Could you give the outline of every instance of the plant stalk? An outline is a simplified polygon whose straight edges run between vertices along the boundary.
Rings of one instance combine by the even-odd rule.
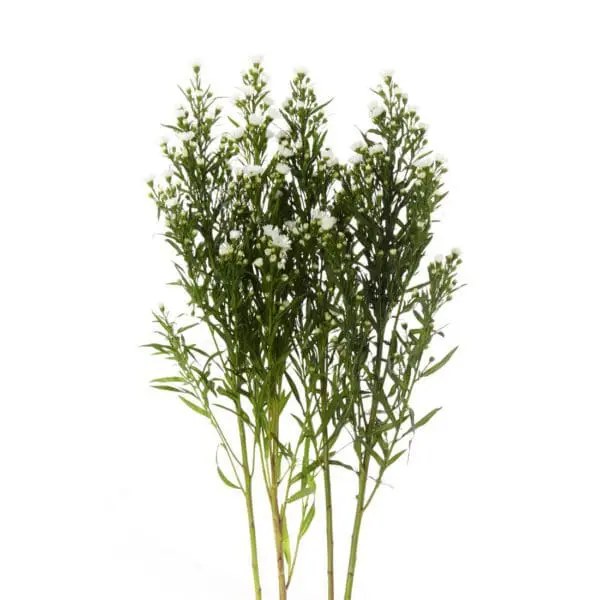
[[[330,467],[328,457],[326,457],[323,470],[326,516],[327,561],[328,600],[334,600],[334,552],[333,527],[332,504],[332,495],[331,488]]]
[[[251,557],[255,595],[255,600],[262,600],[262,591],[261,587],[258,560],[256,529],[254,513],[252,486],[249,465],[244,425],[241,418],[238,416],[238,424],[242,453],[242,463],[244,472],[245,490],[244,492],[246,503],[251,553]]]
[[[351,600],[353,588],[355,572],[357,560],[357,555],[359,536],[363,517],[365,509],[364,504],[367,479],[368,463],[368,456],[365,465],[361,470],[359,477],[359,485],[351,543],[344,598],[344,600]]]
[[[277,562],[279,600],[286,600],[287,596],[284,561],[282,525],[278,502],[278,474],[276,448],[276,444],[274,442],[271,450],[270,463],[271,473],[270,500],[273,523],[274,536]]]

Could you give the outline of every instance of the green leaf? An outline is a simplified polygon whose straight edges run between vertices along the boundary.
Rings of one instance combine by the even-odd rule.
[[[228,486],[234,489],[241,489],[240,487],[229,480],[225,475],[218,465],[217,466],[217,470],[220,477],[223,482]]]
[[[423,377],[430,375],[434,373],[440,369],[446,364],[447,364],[450,359],[458,348],[458,345],[449,352],[439,361],[430,368],[425,370],[422,374]]]
[[[186,393],[186,391],[175,387],[174,386],[164,385],[155,385],[151,386],[153,387],[160,390],[169,391],[180,393]]]
[[[150,381],[153,383],[160,383],[177,382],[181,382],[185,383],[186,379],[182,377],[176,376],[172,376],[168,377],[156,378]]]
[[[413,425],[402,435],[400,439],[413,432],[427,423],[437,412],[441,410],[441,406],[432,410],[419,420]]]
[[[307,514],[303,518],[301,522],[299,533],[299,538],[301,538],[305,535],[309,528],[315,515],[315,506],[313,502]]]
[[[300,499],[305,497],[314,492],[314,488],[308,487],[306,487],[297,492],[290,497],[287,501],[288,505],[289,504]]]
[[[193,410],[206,417],[209,417],[209,412],[197,405],[189,401],[181,396],[179,396],[179,399],[183,402],[189,407]]]
[[[287,520],[284,514],[282,520],[282,544],[284,557],[289,567],[291,564],[291,550],[288,530],[287,525]]]

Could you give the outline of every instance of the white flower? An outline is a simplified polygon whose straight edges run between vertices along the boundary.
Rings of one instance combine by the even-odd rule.
[[[178,200],[177,197],[166,198],[166,204],[168,208],[172,208],[176,206],[178,204]]]
[[[334,226],[338,219],[330,215],[329,211],[322,211],[316,207],[311,210],[311,219],[318,221],[320,227],[322,231],[328,231]]]
[[[253,265],[260,268],[261,267],[262,267],[264,262],[262,258],[259,257],[253,261]]]
[[[351,145],[351,149],[355,152],[357,152],[366,148],[366,143],[362,140],[358,140]]]
[[[293,233],[298,233],[297,224],[296,220],[295,219],[293,220],[288,220],[284,222],[284,227],[288,230]]]
[[[455,247],[453,248],[452,248],[451,252],[455,257],[461,256],[462,252],[460,248],[456,247]]]
[[[289,173],[291,168],[287,165],[283,163],[278,163],[275,168],[280,174],[285,175]]]
[[[231,254],[233,250],[232,246],[226,241],[223,241],[219,247],[219,255],[224,256]]]
[[[385,147],[380,143],[376,143],[369,148],[369,152],[372,156],[373,155],[385,152]]]
[[[264,59],[264,57],[263,56],[259,54],[260,55],[253,55],[248,58],[250,58],[250,62],[253,66],[257,64],[262,64]]]
[[[289,96],[284,99],[283,104],[285,106],[291,106],[293,103],[293,98]]]
[[[443,255],[439,254],[435,256],[435,262],[440,264],[443,263],[444,259]]]
[[[267,129],[266,131],[266,135],[267,139],[269,139],[273,138],[274,134],[273,130],[271,129]]]
[[[322,155],[326,162],[328,166],[332,166],[338,163],[337,159],[330,148],[326,148],[322,153]]]
[[[268,224],[263,227],[263,232],[266,236],[271,238],[279,234],[279,229],[275,226],[273,226],[269,224]]]
[[[415,128],[418,129],[425,131],[427,131],[429,127],[427,124],[421,121],[419,121],[419,122],[415,124]]]
[[[265,168],[261,165],[257,165],[252,164],[248,165],[245,165],[243,169],[244,169],[245,174],[249,176],[260,175],[263,173],[264,169]]]
[[[251,96],[255,93],[255,89],[252,86],[243,84],[245,85],[240,86],[241,91],[243,95],[247,97]]]
[[[229,238],[232,240],[236,240],[240,238],[242,234],[241,233],[239,230],[232,230],[229,234]]]
[[[426,155],[428,156],[418,158],[418,159],[413,162],[414,166],[418,168],[426,168],[431,166],[432,164],[432,159],[431,155]]]
[[[289,250],[291,247],[291,242],[288,236],[284,234],[280,233],[278,226],[266,225],[263,228],[263,233],[270,238],[273,245],[282,249],[285,251]]]
[[[386,111],[385,106],[384,106],[380,103],[376,101],[373,102],[369,104],[369,114],[372,119],[375,119],[382,115]]]
[[[414,105],[410,104],[407,104],[405,108],[407,112],[410,112],[415,113],[418,111],[418,107]]]
[[[231,138],[236,140],[241,138],[245,134],[245,130],[244,127],[237,127],[229,134]]]
[[[185,132],[177,132],[177,137],[178,135],[179,139],[185,142],[188,142],[194,139],[195,135],[193,131],[189,131]]]
[[[288,236],[283,234],[279,234],[279,235],[272,239],[273,244],[278,247],[285,251],[289,250],[291,247],[291,242]]]
[[[444,155],[440,154],[435,154],[434,157],[435,162],[442,164],[445,164],[447,161],[446,157]]]
[[[308,71],[305,67],[301,66],[296,66],[293,71],[294,77],[298,77],[300,75],[305,75],[309,72]]]
[[[280,112],[278,108],[277,107],[271,106],[268,111],[267,113],[270,118],[274,120],[280,117]]]
[[[280,154],[285,157],[290,157],[295,153],[290,148],[283,146],[280,145],[278,149],[279,154]]]
[[[382,71],[381,72],[380,76],[384,79],[388,77],[390,78],[393,77],[394,73],[394,70],[392,69],[386,69]]]
[[[350,163],[355,165],[360,163],[363,162],[363,156],[359,154],[353,154],[355,155],[351,155],[348,160]]]
[[[273,98],[271,96],[267,96],[263,99],[263,103],[267,105],[268,106],[272,106],[274,102]]]
[[[260,113],[256,112],[255,112],[251,114],[250,114],[248,118],[249,123],[254,126],[259,126],[263,123],[264,115]]]
[[[333,227],[337,221],[337,219],[329,214],[328,213],[322,215],[320,220],[320,224],[321,228],[323,231],[327,231],[333,228]]]

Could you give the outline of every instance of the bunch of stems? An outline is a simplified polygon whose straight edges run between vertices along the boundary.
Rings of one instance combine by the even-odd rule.
[[[234,102],[236,113],[227,117],[231,131],[218,133],[225,119],[210,88],[203,85],[197,66],[175,123],[167,126],[180,140],[161,144],[170,166],[162,181],[149,180],[150,193],[165,224],[165,238],[176,253],[177,284],[187,292],[189,310],[174,319],[162,305],[154,314],[160,340],[147,345],[176,364],[177,374],[152,380],[154,387],[176,393],[185,404],[210,422],[218,437],[217,472],[224,484],[242,493],[245,502],[255,599],[263,599],[255,513],[254,476],[258,463],[271,516],[279,600],[286,600],[302,541],[315,518],[318,481],[322,479],[325,519],[327,599],[335,599],[333,469],[350,470],[358,481],[343,600],[352,599],[362,521],[387,471],[409,448],[415,431],[431,419],[438,408],[417,419],[410,399],[416,382],[442,368],[454,353],[423,363],[434,337],[445,335],[436,324],[437,313],[459,287],[454,275],[461,260],[457,249],[428,263],[424,279],[418,274],[432,236],[433,213],[445,196],[441,180],[445,162],[428,151],[425,128],[389,73],[374,91],[377,98],[370,108],[370,127],[362,132],[349,164],[340,164],[327,144],[325,102],[318,101],[309,76],[300,69],[290,83],[290,96],[279,109],[274,109],[262,63],[257,59],[243,75],[240,91]],[[211,343],[200,348],[186,332],[197,326]],[[346,446],[352,446],[354,458],[342,460]],[[225,454],[226,463],[219,462],[219,450]]]

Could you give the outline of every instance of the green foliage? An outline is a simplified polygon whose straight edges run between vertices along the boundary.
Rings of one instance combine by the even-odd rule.
[[[422,364],[435,336],[443,336],[435,317],[458,289],[456,273],[461,261],[457,249],[426,264],[425,255],[432,238],[433,215],[446,194],[443,188],[444,161],[428,149],[425,128],[390,75],[383,76],[370,109],[370,121],[347,164],[339,163],[328,144],[325,110],[329,103],[318,99],[309,76],[300,70],[290,83],[290,96],[278,110],[273,105],[262,65],[258,60],[244,74],[234,113],[226,117],[209,87],[204,87],[197,67],[188,87],[182,90],[185,101],[174,124],[165,125],[180,141],[161,144],[169,168],[162,181],[148,181],[151,197],[164,224],[164,237],[176,255],[177,282],[188,297],[187,324],[180,326],[162,306],[154,315],[160,341],[146,345],[175,364],[176,374],[152,380],[155,388],[178,393],[180,400],[211,423],[226,454],[235,482],[217,465],[217,472],[224,484],[243,493],[247,507],[256,598],[260,598],[252,492],[257,458],[273,516],[280,600],[286,597],[300,546],[314,519],[318,475],[322,475],[326,498],[329,600],[333,600],[333,549],[331,468],[341,467],[356,474],[358,490],[356,512],[345,598],[350,600],[361,518],[383,480],[383,475],[409,448],[397,446],[430,420],[439,408],[416,420],[411,401],[414,383],[446,366],[456,347],[436,363]],[[196,326],[210,336],[212,347],[200,349],[183,334]],[[237,424],[238,440],[228,440],[220,423],[228,415]],[[287,510],[296,511],[297,533],[291,538]],[[340,455],[348,444],[354,449],[354,463]],[[219,134],[219,127],[227,122],[231,130]],[[286,438],[290,426],[296,431]]]

